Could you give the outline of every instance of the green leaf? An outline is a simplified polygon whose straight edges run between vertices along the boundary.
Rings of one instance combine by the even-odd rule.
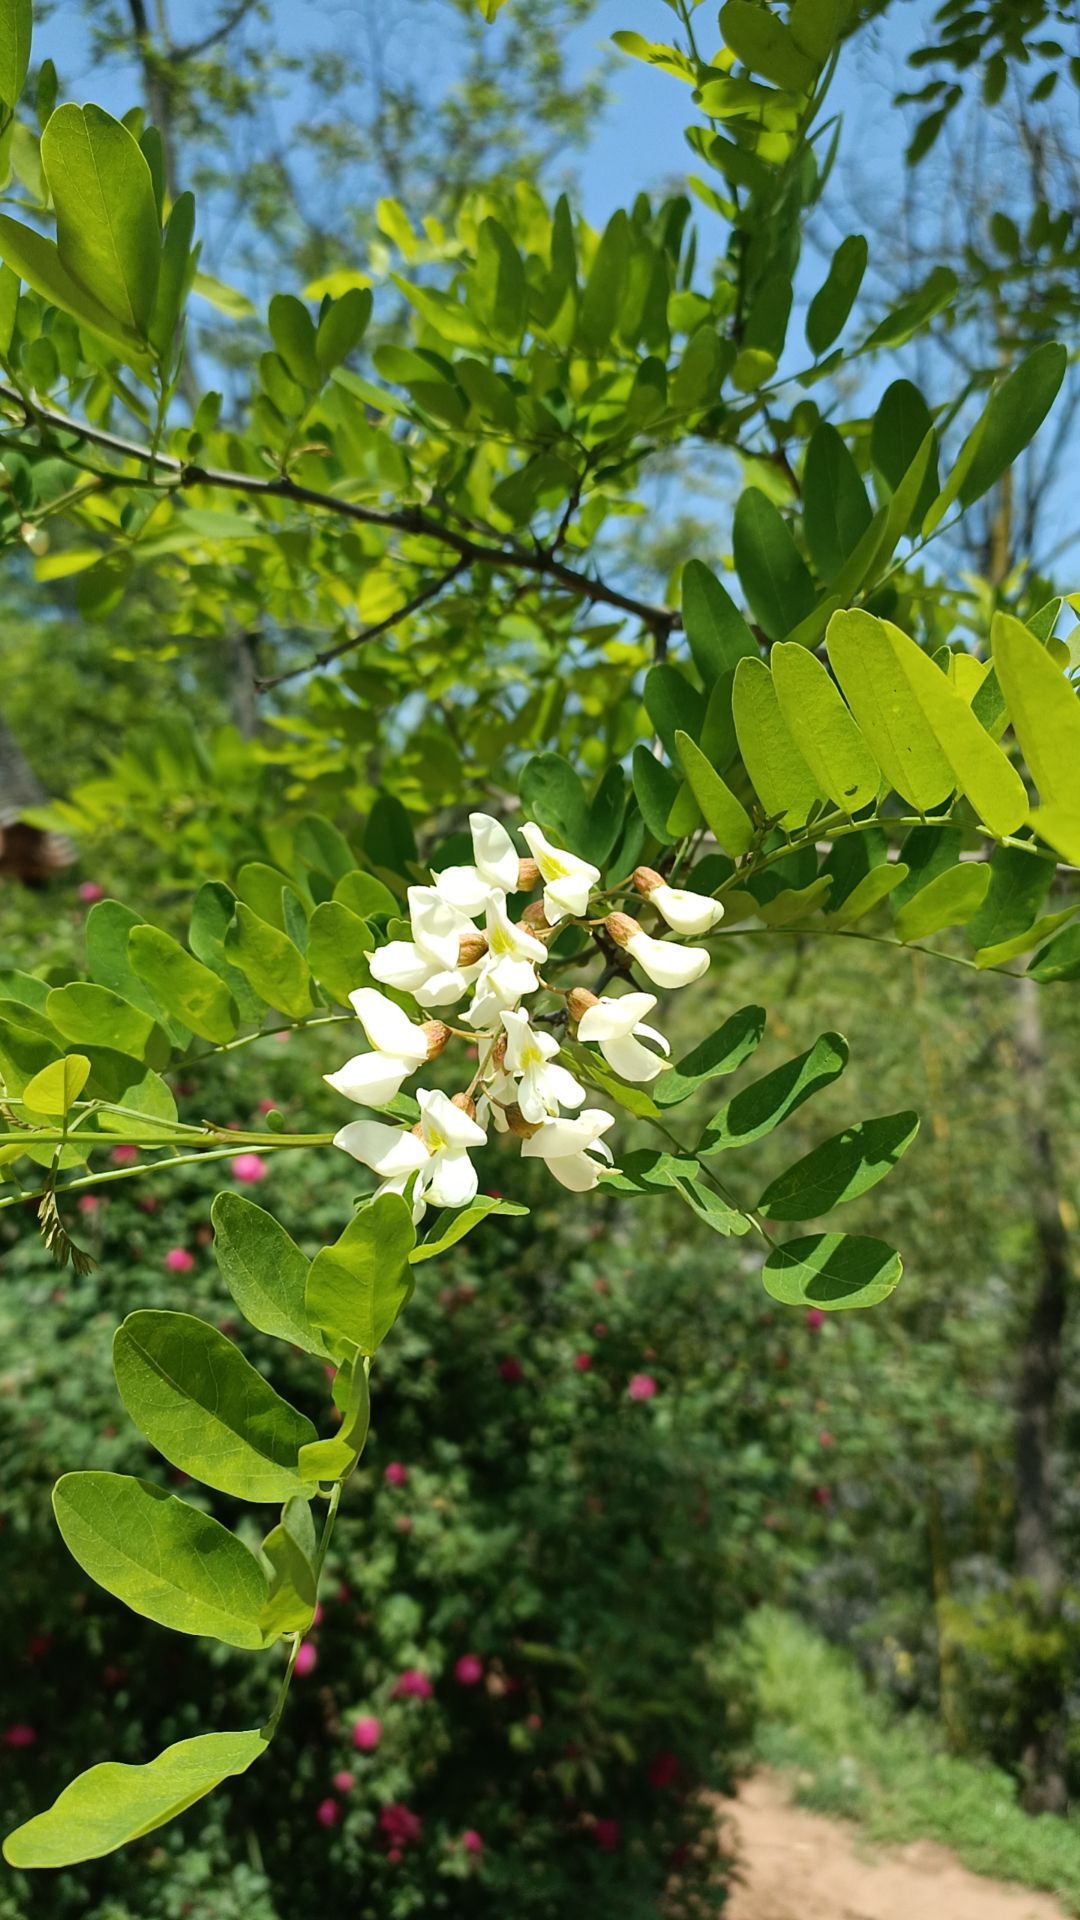
[[[770,656],[774,684],[781,714],[817,785],[845,812],[853,815],[876,800],[881,783],[880,771],[857,725],[824,666],[811,652],[795,643],[777,643]]]
[[[21,1096],[28,1115],[40,1121],[60,1120],[70,1111],[84,1088],[90,1073],[91,1062],[80,1054],[72,1054],[47,1065],[26,1082]]]
[[[336,1243],[319,1251],[312,1263],[307,1280],[305,1303],[308,1319],[326,1332],[332,1352],[353,1345],[364,1355],[371,1356],[386,1337],[412,1293],[413,1285],[408,1262],[416,1238],[409,1205],[397,1194],[385,1194],[362,1206]]]
[[[765,814],[787,831],[803,826],[812,810],[826,797],[798,749],[780,707],[772,675],[763,661],[744,659],[736,671],[733,696],[733,711],[739,746],[746,769]]]
[[[1064,379],[1068,358],[1066,347],[1053,341],[1037,347],[993,394],[986,409],[985,423],[976,451],[959,491],[959,503],[964,509],[989,490],[1031,442],[1053,404]]]
[[[526,280],[521,258],[508,232],[497,220],[489,217],[483,220],[478,233],[476,266],[469,282],[475,303],[473,307],[497,341],[512,352],[520,347],[526,317]]]
[[[8,0],[0,11],[0,99],[6,107],[13,110],[19,101],[29,68],[32,33],[32,0]]]
[[[188,291],[194,262],[193,247],[195,220],[195,201],[191,192],[183,192],[177,198],[170,213],[164,237],[156,298],[149,333],[155,352],[168,362],[182,316],[184,300]]]
[[[218,882],[207,882],[197,892],[193,904],[188,936],[190,947],[199,960],[225,982],[245,1022],[262,1023],[267,1003],[249,984],[244,975],[226,956],[226,938],[233,919],[237,900],[230,889]]]
[[[307,961],[313,975],[339,1005],[347,1006],[349,993],[372,982],[367,957],[376,943],[371,928],[339,900],[322,902],[315,910],[310,921]]]
[[[868,257],[868,248],[865,236],[853,234],[845,237],[834,253],[826,280],[810,302],[806,322],[806,340],[815,357],[820,357],[835,341],[845,326],[857,296],[865,273]]]
[[[300,299],[290,294],[276,294],[270,301],[268,317],[270,333],[278,354],[293,381],[307,392],[317,391],[322,383],[322,375],[316,352],[316,332],[308,309]]]
[[[920,940],[949,927],[963,925],[974,916],[986,897],[990,882],[990,868],[984,861],[959,863],[938,875],[899,910],[895,923],[897,937],[904,942]]]
[[[754,1052],[764,1034],[767,1015],[762,1007],[748,1006],[731,1015],[721,1026],[657,1079],[651,1088],[655,1104],[662,1109],[680,1104],[711,1079],[734,1071]]]
[[[836,931],[850,926],[870,912],[907,879],[910,869],[902,862],[882,864],[865,874],[835,911],[826,916],[825,923],[830,930]]]
[[[715,1115],[706,1128],[697,1152],[703,1156],[741,1148],[770,1133],[811,1096],[838,1078],[846,1066],[849,1051],[846,1041],[838,1034],[830,1032],[820,1036],[813,1046],[742,1090]]]
[[[546,832],[550,832],[557,844],[572,852],[583,855],[583,846],[588,830],[588,804],[583,783],[573,767],[561,756],[551,751],[532,757],[525,765],[519,782],[522,805],[528,817],[537,821]]]
[[[270,1591],[262,1612],[261,1624],[268,1640],[287,1632],[304,1631],[311,1624],[317,1603],[317,1542],[310,1501],[295,1495],[283,1508],[280,1522],[264,1539],[261,1550],[271,1569]]]
[[[750,1231],[753,1222],[747,1215],[731,1205],[699,1178],[677,1172],[671,1181],[672,1188],[697,1217],[713,1231],[725,1237],[740,1236]]]
[[[315,355],[319,373],[324,377],[345,361],[360,346],[371,317],[373,297],[370,289],[353,287],[332,302],[320,318],[315,343]]]
[[[217,1787],[225,1779],[244,1772],[263,1751],[267,1742],[258,1730],[199,1735],[175,1744],[141,1767],[108,1761],[95,1766],[67,1785],[49,1810],[31,1819],[9,1835],[2,1850],[9,1865],[22,1869],[62,1867],[101,1857],[163,1825]]]
[[[881,623],[895,657],[943,755],[952,770],[956,786],[964,794],[989,832],[999,838],[1013,834],[1024,823],[1028,808],[1027,792],[1021,779],[1003,751],[986,732],[954,684],[910,638],[890,622]],[[1080,708],[1077,717],[1080,730]]]
[[[48,303],[57,307],[94,332],[137,367],[145,359],[145,347],[139,335],[126,327],[92,296],[65,268],[56,244],[6,215],[0,215],[0,256],[9,268]]]
[[[991,630],[993,663],[1009,712],[1011,722],[1044,806],[1077,810],[1077,770],[1080,766],[1080,701],[1057,663],[1021,622],[1006,614],[995,614]]]
[[[835,612],[829,623],[826,642],[830,662],[858,725],[888,784],[921,814],[935,809],[954,791],[954,776],[892,647],[883,622],[860,610]]]
[[[107,988],[86,982],[76,982],[50,992],[46,1006],[49,1019],[64,1039],[85,1045],[106,1047],[142,1059],[155,1031],[155,1023],[149,1016]]]
[[[313,1010],[309,970],[304,958],[286,935],[268,924],[243,902],[237,900],[233,919],[225,936],[224,952],[260,998],[271,1006],[293,1018],[306,1018]]]
[[[980,950],[1007,942],[1033,926],[1045,903],[1054,874],[1052,863],[1020,847],[996,847],[991,855],[989,888],[979,911],[966,923],[967,938]]]
[[[162,1011],[153,995],[132,969],[128,953],[128,940],[132,929],[145,923],[140,915],[116,901],[107,899],[94,905],[86,918],[85,933],[87,966],[93,980],[110,989],[154,1019],[162,1019]],[[162,1020],[174,1041],[184,1046],[190,1036],[189,1029]]]
[[[727,0],[720,12],[720,27],[725,43],[744,65],[782,89],[804,92],[812,90],[819,63],[802,50],[781,20],[767,9],[754,4],[754,0]]]
[[[692,659],[706,686],[711,687],[726,674],[734,671],[741,657],[758,657],[758,646],[743,617],[721,583],[707,566],[695,559],[687,562],[682,575],[682,613],[685,632]]]
[[[678,787],[670,771],[647,746],[639,742],[634,749],[632,760],[632,772],[634,792],[648,832],[663,845],[669,845],[675,836],[667,825],[678,795]]]
[[[1080,795],[1069,805],[1038,808],[1029,814],[1028,820],[1041,839],[1052,848],[1070,865],[1080,866]]]
[[[669,759],[676,760],[675,734],[681,730],[696,741],[700,736],[705,714],[705,704],[701,695],[676,668],[665,662],[651,668],[644,679],[644,702],[648,715]]]
[[[413,1249],[409,1256],[410,1264],[417,1264],[438,1256],[456,1244],[484,1220],[495,1215],[520,1217],[528,1214],[528,1207],[482,1194],[465,1207],[455,1212],[446,1214],[433,1233]]]
[[[829,1233],[797,1238],[774,1250],[763,1265],[763,1280],[767,1292],[782,1304],[820,1308],[829,1311],[868,1307],[882,1302],[895,1288],[902,1274],[901,1257],[884,1243],[868,1237]]]
[[[871,524],[874,515],[855,461],[838,431],[825,420],[815,430],[807,449],[803,480],[803,528],[810,556],[819,577],[827,583],[834,579],[854,553]]]
[[[252,1201],[227,1191],[216,1194],[210,1211],[215,1233],[214,1250],[220,1272],[232,1297],[249,1322],[260,1331],[320,1357],[329,1357],[329,1350],[307,1316],[304,1301],[309,1262],[279,1222]]]
[[[53,1491],[53,1506],[60,1532],[75,1560],[97,1584],[143,1616],[173,1630],[216,1638],[227,1645],[251,1649],[264,1644],[260,1616],[267,1598],[267,1582],[257,1561],[245,1545],[214,1519],[150,1483],[121,1474],[93,1471],[64,1474]]]
[[[54,111],[41,137],[41,160],[56,210],[57,242],[62,266],[105,310],[144,339],[148,333],[156,299],[160,261],[161,237],[150,167],[128,128],[99,107],[67,104]]]
[[[688,734],[680,732],[676,734],[677,754],[695,799],[707,826],[724,852],[735,858],[749,852],[755,838],[754,827],[745,809]]]
[[[920,391],[909,381],[899,380],[889,386],[877,408],[871,427],[870,449],[871,461],[892,496],[897,494],[930,435],[931,450],[925,472],[920,481],[918,496],[903,532],[921,523],[936,494],[938,485],[937,445],[932,416]]]
[[[614,332],[629,260],[631,233],[627,215],[620,208],[611,218],[600,241],[585,286],[581,304],[579,330],[583,346],[588,353],[599,354],[607,348]]]
[[[975,955],[975,964],[980,970],[992,967],[999,967],[1009,960],[1033,950],[1073,917],[1077,907],[1068,907],[1058,912],[1043,916],[1029,928],[1005,940],[980,949]]]
[[[758,622],[771,640],[782,639],[814,612],[817,598],[813,580],[797,549],[791,531],[772,501],[758,489],[751,486],[742,493],[736,507],[733,526],[733,551],[737,574]]]
[[[372,875],[354,869],[336,882],[334,889],[334,899],[344,905],[357,917],[364,920],[379,916],[395,915],[399,910],[398,903],[390,889]]]
[[[187,952],[171,935],[149,924],[135,924],[129,931],[127,951],[133,973],[149,987],[162,1008],[194,1033],[218,1045],[228,1044],[238,1029],[238,1011],[228,988],[210,969]]]
[[[300,1448],[316,1438],[312,1423],[282,1399],[232,1342],[208,1324],[188,1314],[161,1310],[140,1310],[127,1317],[115,1334],[113,1354],[117,1386],[129,1415],[154,1447],[173,1465],[219,1491],[250,1501],[279,1502],[302,1490],[296,1464]]]
[[[853,1125],[820,1145],[788,1168],[767,1187],[755,1210],[770,1220],[799,1221],[821,1217],[837,1205],[853,1200],[883,1179],[911,1145],[919,1130],[919,1117],[914,1112],[906,1111]]]
[[[1080,926],[1072,925],[1056,936],[1038,953],[1028,969],[1030,975],[1041,983],[1046,984],[1061,981],[1074,981],[1080,978]]]

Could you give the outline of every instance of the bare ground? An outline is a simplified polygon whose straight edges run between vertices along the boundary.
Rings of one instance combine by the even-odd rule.
[[[1050,1895],[980,1877],[961,1865],[948,1850],[928,1840],[871,1853],[855,1827],[791,1805],[788,1787],[780,1776],[764,1771],[744,1784],[736,1800],[721,1802],[721,1813],[733,1834],[741,1863],[741,1880],[730,1907],[730,1920],[1067,1920],[1064,1910]]]

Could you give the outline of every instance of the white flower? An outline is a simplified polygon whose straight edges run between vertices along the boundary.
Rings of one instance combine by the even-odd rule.
[[[669,927],[680,935],[699,935],[709,932],[724,916],[723,904],[690,890],[678,889],[663,883],[651,890],[647,896],[649,903],[656,907]]]
[[[364,1029],[371,1051],[354,1057],[336,1072],[323,1076],[328,1084],[344,1096],[360,1104],[378,1108],[386,1105],[395,1098],[405,1080],[431,1057],[434,1031],[412,1022],[400,1007],[375,989],[362,987],[349,995],[350,1001]]]
[[[559,1118],[547,1120],[522,1146],[522,1157],[545,1159],[551,1174],[565,1187],[574,1192],[589,1191],[597,1185],[604,1163],[611,1165],[612,1154],[600,1137],[614,1124],[614,1116],[598,1109],[586,1109],[574,1119]]]
[[[553,1058],[559,1051],[558,1041],[552,1035],[532,1030],[526,1012],[507,1010],[500,1015],[506,1034],[505,1067],[519,1081],[514,1095],[524,1120],[531,1124],[539,1124],[550,1116],[557,1115],[560,1106],[577,1110],[585,1100],[585,1092],[568,1070]]]
[[[333,1142],[382,1178],[378,1192],[402,1192],[412,1175],[417,1176],[413,1197],[413,1219],[419,1222],[429,1203],[441,1207],[461,1207],[476,1195],[478,1180],[468,1156],[468,1148],[484,1144],[487,1138],[482,1128],[442,1091],[420,1089],[416,1095],[422,1112],[418,1131],[406,1132],[375,1121],[353,1121],[336,1134]]]
[[[637,922],[624,913],[609,914],[604,923],[606,931],[616,944],[629,952],[655,984],[671,989],[687,985],[701,977],[709,968],[710,956],[706,949],[686,948],[647,936]]]
[[[372,953],[369,964],[373,977],[384,984],[412,993],[421,1007],[430,1008],[450,1004],[461,997],[475,970],[461,967],[458,962],[462,937],[473,932],[470,920],[431,887],[412,886],[408,890],[412,941],[393,941]]]
[[[538,866],[545,885],[543,899],[544,911],[549,924],[554,925],[568,915],[580,916],[586,912],[591,889],[600,878],[599,869],[577,856],[551,846],[539,826],[527,822],[522,829],[522,833]]]
[[[510,894],[517,889],[520,862],[517,851],[507,830],[491,816],[477,812],[470,815],[474,864],[447,867],[435,875],[435,888],[447,904],[473,919],[484,911],[494,891]]]
[[[478,979],[474,1003],[466,1017],[469,1025],[485,1031],[496,1025],[502,1011],[515,1005],[523,996],[535,992],[540,986],[534,965],[546,958],[547,947],[523,926],[512,924],[506,910],[505,895],[495,891],[488,905],[486,920],[487,951],[478,968]]]
[[[643,993],[630,993],[619,997],[603,996],[584,1012],[578,1024],[578,1036],[581,1041],[597,1043],[608,1064],[627,1081],[641,1083],[653,1080],[663,1071],[670,1048],[664,1036],[644,1023],[644,1017],[657,1005],[656,996]],[[652,1040],[661,1050],[660,1056],[642,1045],[639,1036]]]

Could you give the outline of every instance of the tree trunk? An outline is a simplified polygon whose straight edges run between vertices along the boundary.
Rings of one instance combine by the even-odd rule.
[[[1016,1562],[1019,1575],[1033,1584],[1044,1623],[1051,1624],[1059,1617],[1063,1576],[1054,1520],[1054,1478],[1052,1457],[1055,1406],[1060,1383],[1070,1252],[1058,1186],[1050,1125],[1045,1050],[1037,986],[1026,978],[1019,985],[1015,1040],[1019,1066],[1018,1085],[1030,1180],[1037,1267],[1036,1287],[1023,1343],[1017,1410],[1016,1457]],[[1029,1780],[1024,1799],[1029,1811],[1064,1811],[1066,1806],[1064,1692],[1057,1682],[1041,1701],[1033,1702],[1023,1759]]]

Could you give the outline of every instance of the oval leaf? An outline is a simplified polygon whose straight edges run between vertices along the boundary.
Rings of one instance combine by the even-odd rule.
[[[765,1218],[800,1221],[820,1217],[837,1205],[853,1199],[877,1184],[891,1170],[914,1140],[919,1128],[919,1118],[914,1112],[907,1111],[859,1123],[830,1138],[787,1169],[767,1187],[756,1208]]]
[[[901,1256],[880,1241],[868,1237],[831,1233],[807,1236],[790,1241],[770,1254],[762,1271],[766,1291],[782,1304],[817,1308],[829,1311],[868,1307],[879,1303],[892,1293],[902,1274]]]

